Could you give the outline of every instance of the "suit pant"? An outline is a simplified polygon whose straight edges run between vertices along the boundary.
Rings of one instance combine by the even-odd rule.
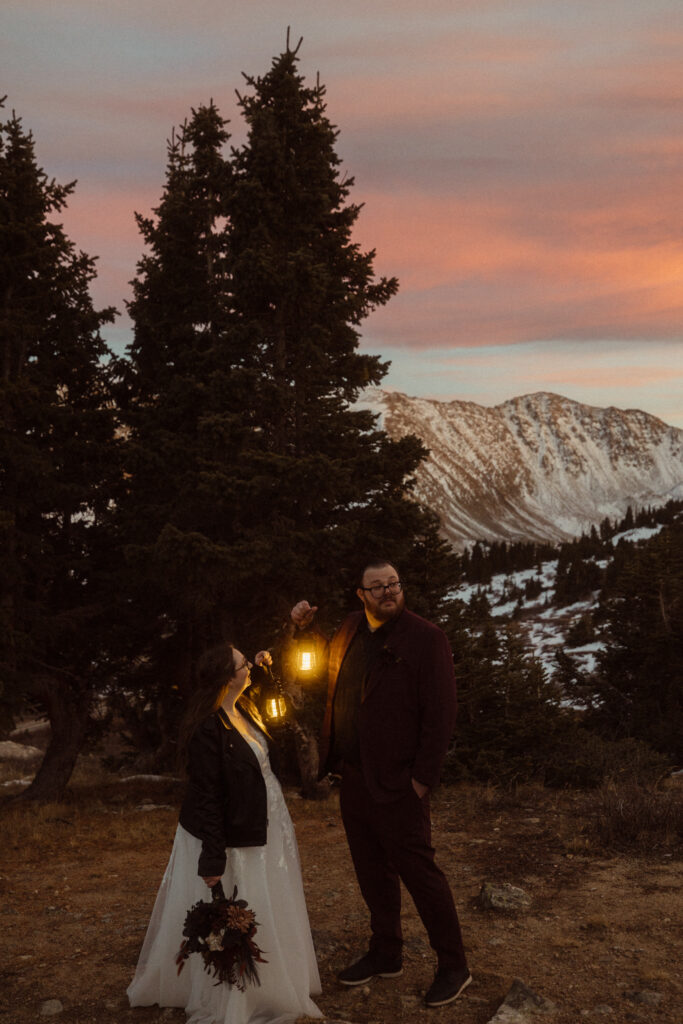
[[[429,796],[420,799],[412,788],[409,793],[390,803],[379,803],[370,796],[359,768],[345,763],[341,782],[340,807],[351,854],[361,891],[371,915],[371,933],[370,949],[390,959],[401,957],[402,945],[400,879],[404,884],[415,904],[441,968],[460,968],[467,965],[458,917],[448,881],[435,862],[431,838]]]

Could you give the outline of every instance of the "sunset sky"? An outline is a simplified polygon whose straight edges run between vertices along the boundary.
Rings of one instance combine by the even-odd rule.
[[[356,235],[364,247],[377,249],[376,271],[400,277],[400,294],[363,324],[363,348],[393,361],[385,385],[417,396],[466,399],[488,405],[544,389],[593,405],[643,409],[683,429],[683,7],[680,0],[353,0],[316,2],[257,0],[3,0],[0,12],[0,91],[35,136],[38,161],[58,182],[79,181],[64,222],[76,245],[99,259],[94,301],[119,308],[122,315],[106,337],[118,352],[131,340],[124,305],[142,246],[132,213],[148,213],[161,196],[170,128],[211,97],[231,124],[234,145],[245,139],[234,90],[243,87],[242,72],[262,75],[285,45],[287,25],[294,43],[303,35],[300,70],[313,83],[317,71],[327,88],[327,116],[340,129],[337,150],[356,182],[351,199],[364,203]]]

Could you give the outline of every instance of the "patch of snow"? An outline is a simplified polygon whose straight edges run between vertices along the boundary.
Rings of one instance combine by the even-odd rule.
[[[43,752],[38,748],[21,744],[10,740],[0,742],[0,760],[29,760],[43,756]]]
[[[590,610],[594,609],[597,605],[599,596],[599,592],[597,591],[592,594],[591,598],[576,602],[571,605],[562,607],[562,615],[570,615],[574,617],[578,617]]]
[[[588,674],[592,674],[596,671],[598,664],[595,654],[591,653],[585,653],[587,654],[580,655],[576,658],[580,671]]]
[[[20,736],[24,734],[29,734],[49,728],[49,721],[45,718],[41,719],[28,721],[16,727],[10,734],[11,738]]]
[[[519,602],[515,601],[511,601],[504,604],[493,607],[491,611],[492,616],[499,617],[511,615],[514,610],[517,606]]]
[[[612,545],[616,547],[619,542],[623,540],[629,543],[635,543],[646,540],[658,534],[663,528],[663,524],[659,524],[653,527],[642,527],[636,528],[614,535],[611,540]]]
[[[171,781],[176,782],[181,780],[174,777],[166,775],[144,774],[137,774],[122,778],[121,781],[125,783],[142,781],[149,782],[166,782]]]
[[[568,652],[574,655],[593,653],[599,652],[605,649],[604,644],[599,641],[595,641],[575,648],[569,648]]]

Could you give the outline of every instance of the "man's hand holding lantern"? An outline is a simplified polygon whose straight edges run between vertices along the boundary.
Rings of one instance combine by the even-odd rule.
[[[291,610],[290,615],[293,622],[298,629],[304,629],[310,625],[319,606],[310,606],[308,601],[304,600],[297,603]]]

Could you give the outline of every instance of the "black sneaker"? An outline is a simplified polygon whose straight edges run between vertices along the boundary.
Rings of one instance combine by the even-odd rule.
[[[392,959],[381,956],[371,951],[355,963],[341,971],[337,976],[339,983],[348,986],[353,986],[362,984],[374,977],[395,978],[402,974],[402,961],[400,957]]]
[[[425,1002],[428,1007],[437,1007],[445,1005],[457,999],[471,982],[472,978],[467,967],[459,969],[441,968],[437,970],[434,980],[425,997]]]

